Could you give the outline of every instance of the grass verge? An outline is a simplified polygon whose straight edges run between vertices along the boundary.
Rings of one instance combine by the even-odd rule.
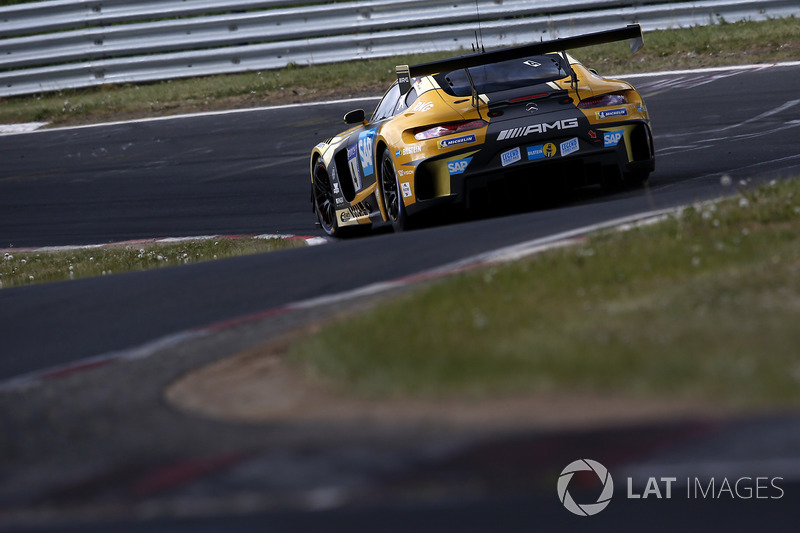
[[[267,238],[220,238],[177,241],[110,245],[63,250],[57,248],[32,251],[5,250],[0,258],[0,288],[6,288],[41,283],[107,275],[118,273],[145,270],[291,248],[305,245],[305,241],[297,239]]]
[[[625,231],[610,231],[590,236],[580,245],[546,252],[523,261],[462,274],[382,305],[366,313],[327,325],[319,333],[295,343],[288,353],[291,361],[314,375],[327,377],[345,389],[369,396],[416,395],[428,397],[577,391],[709,400],[735,406],[796,405],[800,397],[800,246],[800,182],[795,180],[740,192],[734,199],[691,207],[661,223]]]
[[[381,94],[395,77],[395,64],[424,62],[451,56],[452,52],[369,60],[230,75],[160,82],[152,84],[111,86],[3,99],[0,108],[0,123],[50,122],[54,125],[68,125],[185,113],[260,106]],[[603,74],[620,74],[633,72],[772,62],[797,59],[800,54],[800,35],[797,18],[789,18],[760,22],[724,23],[694,28],[647,32],[645,48],[632,57],[625,42],[575,50],[576,57]]]

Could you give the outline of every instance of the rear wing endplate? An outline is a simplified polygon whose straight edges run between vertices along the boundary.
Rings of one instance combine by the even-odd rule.
[[[556,39],[549,41],[460,56],[442,60],[410,66],[406,65],[400,65],[396,67],[398,82],[402,94],[411,89],[411,78],[469,68],[477,66],[549,53],[625,40],[629,40],[632,54],[642,48],[643,42],[642,30],[640,24],[632,24],[623,28],[592,33],[571,37]]]

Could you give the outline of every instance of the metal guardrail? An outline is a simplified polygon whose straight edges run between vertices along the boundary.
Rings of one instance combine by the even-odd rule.
[[[646,30],[713,24],[721,18],[730,21],[800,16],[799,0],[707,0],[689,1],[639,0],[634,2],[615,0],[539,0],[370,0],[318,3],[302,0],[56,0],[0,7],[0,97],[112,83],[143,82],[177,78],[279,68],[291,64],[315,64],[434,51],[470,50],[479,31],[485,47],[506,46],[571,35],[637,22]]]

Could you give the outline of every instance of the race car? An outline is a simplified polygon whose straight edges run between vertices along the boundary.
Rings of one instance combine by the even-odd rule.
[[[354,127],[315,146],[310,157],[312,207],[324,232],[337,237],[354,227],[392,225],[397,232],[405,229],[419,214],[457,203],[467,208],[485,201],[504,202],[543,190],[542,183],[560,184],[571,188],[594,184],[643,183],[654,169],[654,150],[648,113],[641,95],[627,82],[603,78],[568,54],[565,50],[629,39],[632,54],[642,47],[642,33],[639,24],[623,28],[462,56],[418,65],[397,67],[397,79],[383,96],[369,120],[362,109],[346,113],[344,122]]]

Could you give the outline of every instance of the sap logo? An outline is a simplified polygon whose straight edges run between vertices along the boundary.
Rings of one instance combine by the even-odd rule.
[[[428,111],[434,107],[434,104],[431,102],[417,102],[411,109],[410,111],[424,112]]]
[[[619,142],[623,136],[623,130],[617,130],[619,131],[605,132],[603,136],[604,142],[604,147],[612,147],[617,146]]]
[[[596,113],[598,119],[615,118],[613,117],[625,116],[628,114],[626,109],[622,108],[618,108],[620,109],[616,109],[604,111],[599,111]]]
[[[521,151],[519,147],[517,147],[502,154],[501,155],[501,163],[503,167],[510,165],[521,160]]]
[[[471,161],[473,157],[467,157],[469,158],[449,162],[447,165],[448,169],[450,175],[456,175],[461,174],[464,172]]]
[[[361,164],[365,176],[371,176],[374,172],[373,157],[374,142],[376,130],[372,130],[364,131],[359,134],[358,147],[358,151]]]
[[[499,141],[521,137],[536,133],[540,134],[545,133],[551,130],[563,130],[579,127],[578,119],[574,118],[564,119],[550,123],[540,123],[518,128],[508,130],[504,130],[499,133],[497,140]]]

